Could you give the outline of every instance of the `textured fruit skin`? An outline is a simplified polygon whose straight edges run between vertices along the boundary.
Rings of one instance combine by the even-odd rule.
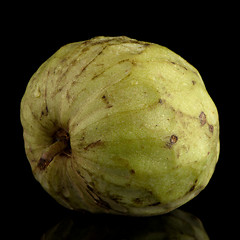
[[[207,92],[200,75],[197,70],[177,54],[160,45],[139,41],[125,37],[97,37],[86,41],[73,43],[64,46],[45,62],[40,67],[30,80],[21,103],[21,120],[24,131],[25,150],[34,175],[46,191],[65,207],[77,210],[84,209],[91,212],[100,212],[144,216],[162,214],[173,210],[196,196],[208,183],[214,171],[219,155],[219,125],[217,109]]]

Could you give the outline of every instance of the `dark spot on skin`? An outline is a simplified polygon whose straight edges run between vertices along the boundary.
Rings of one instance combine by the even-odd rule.
[[[47,160],[43,158],[40,158],[40,159],[37,166],[40,170],[45,170],[47,166],[48,166],[50,162]]]
[[[190,192],[194,191],[194,190],[196,187],[198,179],[196,179],[192,187],[188,190],[186,194],[190,193]]]
[[[161,202],[157,202],[149,205],[147,206],[156,206],[161,204]]]
[[[213,126],[209,124],[209,130],[212,134],[214,130],[214,127]]]
[[[170,148],[178,141],[178,137],[176,135],[172,135],[169,140],[169,142],[165,145],[169,148]]]
[[[41,113],[40,120],[41,120],[43,116],[47,116],[49,111],[48,112],[48,107],[46,106],[44,110],[43,109]]]
[[[142,202],[143,201],[139,198],[135,198],[134,200],[133,198],[133,202],[136,204],[141,204]]]
[[[94,80],[100,76],[104,73],[105,73],[106,70],[103,71],[94,75],[91,80]]]
[[[69,90],[67,90],[66,94],[66,98],[69,103],[70,101],[70,97],[71,99],[69,92]]]
[[[130,172],[130,174],[134,175],[135,174],[135,170],[133,169],[131,169]]]
[[[97,205],[101,207],[102,208],[108,209],[112,209],[110,205],[108,205],[110,204],[100,198],[96,199],[95,200]]]
[[[178,140],[178,137],[176,135],[172,135],[170,138],[170,142],[171,144],[175,144]]]
[[[122,197],[119,195],[111,195],[110,198],[114,201],[118,203],[122,200]]]
[[[161,99],[159,99],[159,103],[162,104],[163,104],[163,100]]]
[[[87,187],[90,191],[94,192],[92,191],[94,190],[91,186],[87,185]]]
[[[145,43],[142,45],[146,47],[152,45],[148,43]]]
[[[82,49],[82,53],[83,53],[89,50],[91,48],[88,46]]]
[[[102,98],[105,103],[106,103],[107,107],[108,108],[114,107],[109,103],[109,101],[106,96],[107,95],[103,95]]]
[[[104,46],[96,55],[97,56],[94,56],[88,63],[87,62],[85,66],[83,66],[79,73],[75,75],[75,78],[79,78],[83,73],[85,70],[86,72],[87,67],[91,65],[97,58],[99,56],[103,53],[104,49],[108,46]],[[85,44],[89,42],[89,43],[92,41],[86,41],[82,44]],[[96,44],[91,44],[91,45],[95,45]],[[85,50],[86,51],[89,49]],[[95,43],[97,44],[99,43]],[[88,46],[87,48],[89,48]]]
[[[138,63],[134,60],[131,61],[131,62],[133,66],[136,66],[137,64]]]
[[[195,189],[196,185],[194,185],[190,188],[189,192],[191,192]]]
[[[122,60],[121,60],[117,63],[120,64],[126,62],[130,62],[130,59],[124,59]]]
[[[90,45],[91,46],[92,46],[105,43],[113,41],[113,39],[101,39],[97,41],[97,39],[95,38],[87,40],[82,44],[86,44],[85,45],[89,43]]]
[[[194,86],[196,83],[196,81],[193,80],[192,83]]]
[[[186,69],[184,70],[188,70],[186,67],[178,63],[171,61],[170,62],[171,64],[176,65],[180,67]]]
[[[201,112],[199,116],[199,118],[201,126],[205,125],[206,123],[206,116],[204,112]]]
[[[84,150],[88,150],[89,148],[93,148],[97,146],[103,145],[103,142],[100,140],[97,141],[92,143],[91,143],[84,148]]]
[[[108,209],[112,209],[108,202],[104,201],[92,187],[87,184],[87,189],[86,189],[89,195],[94,200],[95,204],[102,208]]]

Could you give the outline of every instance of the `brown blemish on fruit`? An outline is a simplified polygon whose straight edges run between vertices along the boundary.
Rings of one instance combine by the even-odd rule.
[[[87,188],[86,189],[87,192],[91,198],[92,198],[96,205],[97,205],[102,208],[109,209],[107,210],[112,209],[108,202],[104,201],[93,188],[86,183]]]
[[[41,158],[40,159],[37,166],[40,170],[44,170],[49,164],[50,163],[47,159]]]
[[[196,185],[195,184],[189,189],[189,193],[193,191],[195,189]]]
[[[199,118],[201,126],[205,125],[206,123],[206,116],[204,112],[201,112],[199,116]]]
[[[100,76],[104,73],[105,73],[106,70],[103,70],[103,71],[94,75],[91,80],[94,80]]]
[[[46,105],[45,109],[43,109],[41,113],[40,120],[41,120],[43,116],[47,116],[49,111],[47,106]]]
[[[122,200],[122,196],[115,194],[113,195],[109,195],[109,198],[117,203],[120,203]]]
[[[178,142],[178,137],[176,135],[172,135],[169,140],[169,142],[165,145],[169,148],[171,148],[175,143],[176,145],[177,140]]]
[[[192,83],[194,86],[196,83],[196,81],[193,80]]]
[[[159,103],[162,104],[163,104],[163,100],[161,99],[159,99]]]
[[[191,192],[194,191],[197,185],[198,179],[196,179],[193,185],[194,186],[190,186],[192,187],[187,191],[186,195],[187,194]]]
[[[67,90],[66,93],[66,98],[69,103],[70,103],[71,95],[70,97],[69,90]]]
[[[176,143],[178,141],[178,137],[176,135],[172,135],[170,138],[170,144],[172,144],[172,145]]]
[[[214,130],[214,129],[213,125],[210,125],[209,123],[209,130],[212,134]]]
[[[104,96],[103,94],[102,99],[105,103],[107,106],[105,107],[109,108],[113,107],[109,102],[108,98],[107,98],[105,94]]]
[[[207,122],[207,121],[206,114],[203,112],[201,112],[199,116],[199,118],[201,126],[204,126],[206,123],[208,124],[209,130],[212,134],[214,130],[214,126],[208,123]]]
[[[183,66],[182,64],[171,61],[169,62],[172,64],[178,66],[186,70],[188,70],[187,67]]]
[[[103,142],[100,140],[97,141],[92,143],[91,143],[84,148],[84,150],[88,150],[89,148],[93,148],[97,146],[103,145]]]
[[[140,198],[136,198],[132,200],[134,201],[133,202],[136,204],[142,204],[142,200]]]
[[[176,135],[172,135],[170,138],[170,142],[171,144],[175,144],[178,140],[178,137]]]
[[[82,67],[79,73],[75,75],[75,78],[79,78],[83,73],[85,70],[86,72],[87,67],[93,63],[97,58],[99,56],[103,53],[104,49],[108,46],[104,46],[96,55],[97,56],[95,56],[91,59],[90,60],[90,61],[86,63],[86,65]],[[88,46],[86,50],[83,49],[82,51],[87,51],[89,47]],[[74,61],[76,60],[73,60],[72,63],[76,63]],[[85,44],[87,43],[87,41],[84,43],[82,44]],[[67,72],[69,69],[68,67]],[[90,44],[93,45],[95,44]],[[71,66],[71,63],[70,64]]]
[[[156,206],[161,204],[161,202],[157,202],[149,205],[147,206]]]
[[[133,169],[131,169],[130,172],[130,174],[134,175],[135,174],[135,170]]]

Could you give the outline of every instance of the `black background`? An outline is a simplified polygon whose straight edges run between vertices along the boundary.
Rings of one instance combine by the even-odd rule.
[[[188,10],[183,12],[178,6],[155,6],[145,2],[141,9],[134,7],[130,8],[129,3],[119,3],[114,5],[92,3],[88,6],[82,5],[63,5],[61,10],[55,6],[51,8],[47,5],[42,6],[38,5],[32,6],[30,10],[16,6],[14,11],[9,11],[9,22],[4,28],[2,51],[6,60],[2,70],[7,75],[2,81],[7,86],[2,89],[3,113],[7,113],[3,119],[3,138],[6,144],[2,149],[3,154],[2,161],[2,187],[3,210],[7,209],[7,214],[4,218],[9,237],[6,239],[13,239],[15,235],[28,239],[40,239],[43,234],[59,222],[69,217],[85,218],[97,224],[96,220],[107,221],[107,216],[95,216],[71,212],[58,205],[41,187],[32,175],[31,170],[25,155],[19,114],[20,102],[29,79],[41,64],[63,45],[72,42],[85,40],[99,35],[112,36],[124,35],[139,40],[153,42],[167,47],[180,55],[198,69],[205,83],[207,90],[218,108],[220,120],[220,131],[221,149],[219,161],[214,174],[208,186],[196,198],[179,208],[198,217],[202,222],[210,239],[233,239],[237,231],[239,206],[238,183],[239,142],[238,113],[238,67],[236,55],[239,50],[237,43],[237,28],[233,13],[234,7],[226,8],[226,6],[189,6]],[[115,224],[121,224],[124,218],[114,218]],[[7,97],[3,97],[5,90]],[[93,226],[90,231],[95,231]]]

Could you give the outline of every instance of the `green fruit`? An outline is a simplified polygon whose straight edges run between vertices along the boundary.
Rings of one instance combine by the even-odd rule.
[[[131,215],[154,215],[166,213],[185,203],[197,195],[208,183],[212,175],[219,156],[219,126],[217,109],[207,92],[200,75],[196,69],[179,56],[165,47],[124,37],[97,37],[86,41],[69,44],[59,50],[43,64],[31,78],[21,103],[21,121],[23,126],[26,153],[34,175],[46,191],[65,207],[77,210],[84,209],[89,211]]]

